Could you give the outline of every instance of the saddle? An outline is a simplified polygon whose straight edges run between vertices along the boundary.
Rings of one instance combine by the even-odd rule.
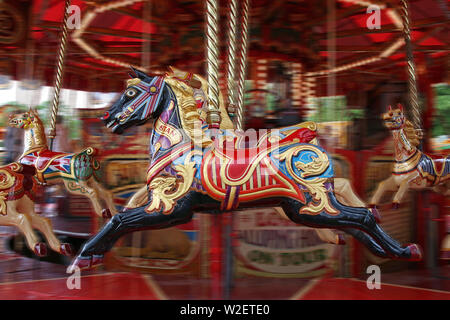
[[[254,135],[250,136],[234,135],[236,136],[228,136],[216,143],[214,151],[215,155],[224,160],[226,167],[226,178],[232,181],[240,181],[245,178],[250,170],[254,170],[256,164],[262,156],[266,154],[275,147],[277,148],[294,143],[310,143],[317,135],[316,131],[305,128],[291,129],[283,139],[273,139],[269,131],[258,138]]]
[[[214,146],[205,156],[202,162],[202,184],[213,198],[222,201],[222,210],[234,210],[238,205],[239,201],[251,201],[262,197],[279,196],[288,196],[293,197],[303,202],[305,201],[303,194],[293,182],[279,170],[270,158],[269,153],[281,147],[296,143],[309,143],[316,137],[316,131],[308,128],[291,128],[283,132],[283,138],[268,131],[260,137],[253,136],[235,135],[226,136],[215,140]]]
[[[63,172],[70,173],[70,165],[71,157],[69,159],[68,156],[73,156],[75,154],[59,152],[54,152],[47,149],[42,149],[31,152],[25,155],[20,158],[20,163],[24,165],[33,166],[35,167],[38,180],[42,183],[46,182],[43,175],[46,170],[51,166],[55,166],[56,167]]]

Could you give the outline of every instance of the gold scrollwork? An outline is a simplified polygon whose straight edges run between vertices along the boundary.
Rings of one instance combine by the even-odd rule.
[[[4,169],[0,169],[0,190],[7,190],[14,186],[15,182],[15,178],[11,173]],[[7,214],[7,205],[6,200],[8,193],[8,191],[0,191],[0,214],[5,215]]]
[[[187,155],[185,160],[184,165],[178,165],[174,167],[177,175],[182,177],[181,181],[175,177],[170,176],[170,177],[165,176],[157,177],[152,180],[149,185],[150,190],[152,190],[152,200],[149,206],[145,210],[149,213],[160,210],[163,205],[163,211],[162,213],[166,215],[171,214],[176,200],[182,196],[189,190],[192,185],[196,169],[195,166],[195,162],[189,161],[194,153],[192,152]]]
[[[330,204],[325,185],[327,178],[315,178],[308,180],[304,180],[303,178],[321,174],[328,168],[329,164],[328,155],[313,145],[301,145],[289,149],[278,156],[281,161],[285,161],[287,170],[296,182],[307,188],[314,200],[300,210],[301,213],[316,215],[325,210],[328,214],[335,215],[340,213]],[[317,155],[310,163],[304,164],[299,162],[295,163],[296,168],[302,170],[301,177],[296,174],[292,166],[292,157],[297,155],[302,151],[312,151]]]
[[[0,194],[0,214],[5,215],[7,214],[7,210],[6,197],[8,193],[4,191],[1,191]]]
[[[11,173],[4,169],[0,169],[0,190],[5,190],[10,188],[14,185],[15,181],[15,178]]]

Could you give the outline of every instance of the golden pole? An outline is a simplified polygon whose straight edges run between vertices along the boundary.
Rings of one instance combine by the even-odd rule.
[[[240,67],[238,79],[238,89],[236,111],[236,130],[244,130],[244,113],[243,109],[245,86],[245,81],[247,65],[248,39],[248,22],[249,4],[249,0],[242,0],[242,15],[241,38],[241,42],[240,59],[239,61]]]
[[[401,0],[402,8],[401,8],[403,27],[403,34],[405,43],[406,51],[407,64],[408,86],[409,103],[411,108],[412,122],[415,128],[421,136],[423,135],[422,128],[422,122],[421,115],[418,98],[417,87],[416,73],[414,60],[413,55],[411,38],[410,29],[410,25],[408,5],[407,0]]]
[[[237,105],[236,96],[236,46],[237,24],[237,0],[230,0],[229,15],[228,38],[228,50],[227,73],[227,78],[228,100],[228,111],[230,115],[234,116],[236,111],[236,103]]]
[[[66,0],[64,10],[64,18],[62,26],[62,34],[61,41],[59,49],[55,82],[54,87],[55,88],[51,112],[51,120],[49,138],[50,136],[50,150],[54,149],[53,148],[53,142],[56,135],[56,119],[58,111],[60,91],[62,83],[63,77],[63,69],[64,65],[65,55],[67,44],[68,31],[67,24],[69,14],[68,10],[70,5],[70,0]]]
[[[206,44],[207,70],[208,92],[208,98],[207,115],[206,120],[211,128],[219,128],[221,120],[219,105],[219,82],[218,78],[219,68],[219,53],[218,22],[219,18],[218,5],[218,0],[207,0],[206,3],[207,14],[206,29]]]

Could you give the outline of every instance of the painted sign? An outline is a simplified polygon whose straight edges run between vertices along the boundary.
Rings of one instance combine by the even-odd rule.
[[[238,262],[238,270],[243,273],[264,276],[304,277],[319,276],[328,270],[330,259],[333,255],[335,247],[320,240],[314,229],[296,225],[279,215],[275,208],[263,208],[245,211],[235,215],[234,229],[238,231],[239,239],[235,254]]]

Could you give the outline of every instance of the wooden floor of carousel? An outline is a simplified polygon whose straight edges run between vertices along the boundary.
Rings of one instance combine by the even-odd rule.
[[[184,300],[210,300],[214,291],[213,281],[192,276],[172,275],[153,275],[134,272],[117,272],[97,270],[82,273],[80,289],[68,289],[66,267],[63,263],[48,262],[42,259],[27,257],[19,254],[12,250],[11,240],[17,234],[13,228],[0,227],[0,300],[81,299],[157,300],[161,299]],[[413,300],[417,299],[450,300],[450,264],[447,264],[433,271],[411,270],[381,274],[381,289],[369,290],[366,285],[366,278],[339,278],[328,276],[312,279],[293,279],[254,277],[249,276],[241,277],[233,283],[230,294],[230,299],[259,300],[334,300],[338,299],[349,300],[391,300],[402,299]],[[72,221],[71,225],[76,231],[77,221]]]

